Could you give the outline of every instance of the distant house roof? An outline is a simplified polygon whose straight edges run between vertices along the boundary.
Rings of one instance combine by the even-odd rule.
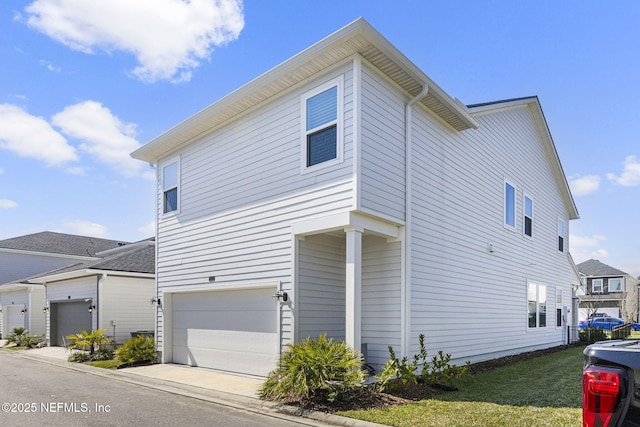
[[[155,274],[155,244],[142,246],[133,250],[118,252],[100,259],[82,263],[78,263],[34,276],[24,280],[24,283],[34,284],[43,283],[96,274],[114,272],[121,276],[130,274],[137,275],[151,275]]]
[[[627,273],[622,271],[603,263],[595,259],[591,259],[576,265],[581,273],[588,277],[595,277],[618,276],[624,276],[628,275]]]
[[[0,240],[0,252],[4,249],[10,250],[76,256],[95,257],[96,253],[126,245],[128,242],[104,239],[92,237],[66,234],[46,231],[38,233]]]

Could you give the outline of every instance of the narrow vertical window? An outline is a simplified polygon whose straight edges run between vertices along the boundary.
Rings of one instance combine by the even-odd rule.
[[[163,193],[163,213],[173,212],[178,210],[178,162],[176,161],[163,167],[162,181]]]
[[[340,104],[341,90],[341,79],[336,79],[331,82],[317,88],[302,97],[303,119],[303,158],[302,164],[303,170],[310,167],[323,164],[330,164],[341,159],[341,112]]]
[[[559,219],[558,222],[558,251],[563,252],[564,252],[564,244],[565,228],[565,224],[563,220]]]
[[[546,285],[544,285],[528,282],[527,296],[528,318],[528,328],[547,327],[547,308]]]
[[[563,322],[563,293],[562,289],[556,289],[556,325],[557,327],[561,327]]]
[[[515,203],[516,199],[515,194],[515,187],[509,183],[505,181],[505,185],[504,196],[505,197],[504,204],[504,222],[505,226],[511,228],[515,229]]]
[[[524,196],[523,208],[524,216],[524,234],[527,236],[532,237],[533,213],[533,200],[527,196]]]

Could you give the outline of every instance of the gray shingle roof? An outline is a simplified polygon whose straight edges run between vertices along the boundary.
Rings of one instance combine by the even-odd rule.
[[[80,256],[88,256],[92,257],[99,252],[125,245],[127,242],[83,236],[52,232],[48,231],[1,240],[0,241],[0,249],[8,249],[47,253]]]
[[[102,270],[139,273],[155,273],[155,246],[151,245],[136,249],[110,255],[100,259],[84,263],[78,263],[45,273],[40,274],[31,279],[64,273],[89,269],[94,270]]]
[[[620,276],[628,275],[627,273],[622,271],[603,263],[595,259],[591,259],[576,265],[580,272],[586,276],[593,277]]]

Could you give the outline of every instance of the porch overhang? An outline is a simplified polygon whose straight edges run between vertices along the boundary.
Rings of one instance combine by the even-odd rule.
[[[354,228],[384,237],[390,241],[400,240],[402,224],[396,224],[356,212],[344,212],[335,214],[311,219],[295,223],[291,225],[291,232],[293,236],[303,237],[306,235],[310,235],[335,231],[343,231]]]

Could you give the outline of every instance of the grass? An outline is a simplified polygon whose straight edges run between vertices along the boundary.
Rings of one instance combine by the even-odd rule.
[[[103,361],[95,361],[85,362],[85,364],[101,368],[110,369],[114,368],[118,366],[122,363],[118,360],[107,360]]]
[[[583,362],[583,347],[575,347],[549,355],[519,362],[475,375],[468,375],[457,381],[459,391],[444,393],[433,398],[406,405],[369,410],[339,412],[344,416],[399,427],[420,425],[425,426],[533,426],[549,426],[560,427],[581,426],[581,382]]]

